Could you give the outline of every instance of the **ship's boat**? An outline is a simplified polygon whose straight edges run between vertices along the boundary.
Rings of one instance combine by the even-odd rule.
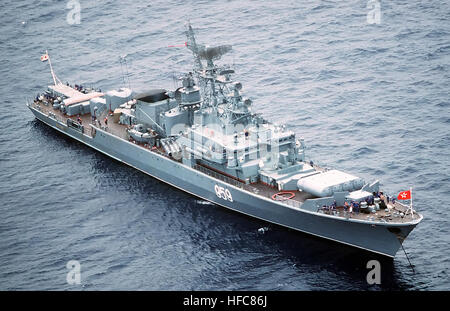
[[[146,128],[141,124],[137,124],[132,127],[132,128],[128,130],[128,132],[131,138],[137,142],[149,144],[153,142],[156,136],[155,134],[151,132],[151,129],[147,128]]]

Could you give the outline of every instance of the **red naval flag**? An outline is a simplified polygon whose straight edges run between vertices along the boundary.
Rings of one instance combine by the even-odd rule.
[[[40,57],[40,59],[42,62],[47,61],[49,57],[47,53],[43,55]]]
[[[409,190],[407,191],[403,191],[399,193],[397,199],[400,200],[410,200],[411,198],[411,191]]]

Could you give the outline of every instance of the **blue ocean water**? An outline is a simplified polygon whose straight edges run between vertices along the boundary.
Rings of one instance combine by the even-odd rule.
[[[362,289],[385,290],[449,290],[449,261],[450,105],[449,100],[450,44],[450,3],[442,1],[381,1],[381,23],[367,23],[368,1],[139,1],[81,1],[81,23],[72,25],[67,22],[69,1],[4,0],[1,7],[0,30],[0,152],[0,289],[5,290],[138,290],[349,290]],[[308,157],[321,164],[351,172],[368,180],[381,179],[384,189],[393,194],[413,186],[415,207],[426,217],[403,244],[415,269],[410,269],[406,255],[402,251],[391,261],[341,245],[288,230],[228,211],[170,187],[59,134],[36,120],[25,105],[25,97],[31,98],[52,81],[48,66],[38,58],[48,48],[57,75],[64,81],[99,86],[103,91],[124,85],[118,56],[128,54],[131,87],[139,91],[156,87],[173,88],[173,75],[191,69],[192,55],[187,49],[167,46],[184,43],[184,23],[188,18],[193,24],[200,42],[211,44],[233,44],[233,52],[223,60],[235,64],[236,78],[244,84],[244,93],[254,100],[254,109],[276,123],[284,123],[307,143]],[[382,282],[380,286],[368,286],[366,262],[371,259],[381,260]],[[81,265],[81,285],[68,285],[66,262],[77,259]],[[257,232],[262,226],[270,227],[264,235]]]

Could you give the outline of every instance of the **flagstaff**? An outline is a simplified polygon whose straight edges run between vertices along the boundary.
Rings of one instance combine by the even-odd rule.
[[[54,85],[56,85],[56,80],[54,72],[52,66],[50,58],[47,50],[46,49],[46,54],[48,58],[50,68],[53,80],[54,81]]]
[[[410,200],[410,205],[406,212],[405,211],[405,216],[407,215],[409,211],[411,211],[411,215],[413,219],[414,217],[413,203],[412,196],[412,188],[411,186],[409,190],[400,192],[397,197],[398,200]]]
[[[52,76],[54,83],[55,87],[57,84],[57,79],[59,83],[62,84],[60,80],[56,77],[55,73],[54,73],[50,58],[49,53],[48,55],[48,50],[46,50],[45,54],[41,56],[41,61],[43,61],[43,62],[48,60]]]

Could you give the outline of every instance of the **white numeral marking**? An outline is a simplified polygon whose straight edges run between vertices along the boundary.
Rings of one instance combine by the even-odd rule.
[[[231,202],[233,202],[233,199],[230,191],[229,190],[229,189],[221,187],[222,186],[215,185],[215,187],[214,187],[217,197],[221,198],[222,199],[227,200]]]

